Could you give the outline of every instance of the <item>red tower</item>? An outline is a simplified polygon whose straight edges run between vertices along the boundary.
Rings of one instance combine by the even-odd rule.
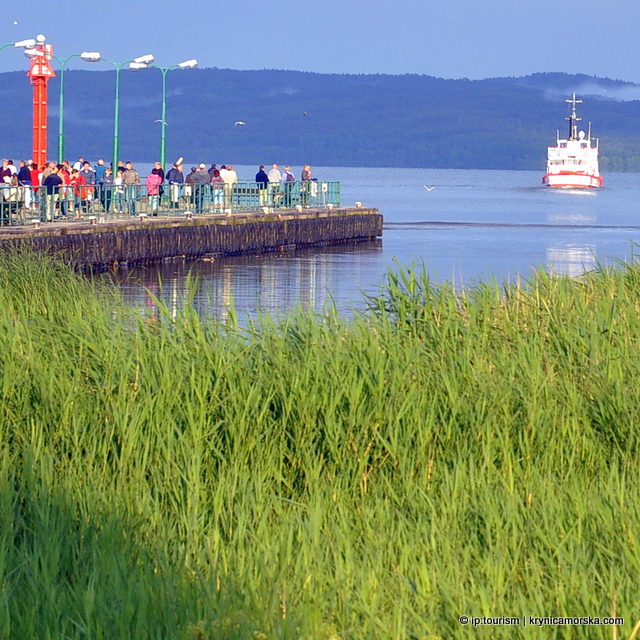
[[[47,121],[48,95],[47,86],[49,79],[56,76],[50,64],[53,47],[44,43],[44,36],[38,36],[36,46],[31,57],[30,69],[27,75],[29,76],[33,85],[33,160],[42,169],[47,161]]]

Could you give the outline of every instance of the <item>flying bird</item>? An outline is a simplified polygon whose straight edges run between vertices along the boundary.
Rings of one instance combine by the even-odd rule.
[[[426,187],[428,186],[424,185],[422,186],[429,192],[431,192],[434,188],[435,190],[435,186],[431,187]]]
[[[307,114],[306,110],[305,112],[304,110],[302,113],[303,116],[306,116]]]
[[[245,125],[246,125],[246,123],[242,121],[236,121],[234,125],[234,126]]]
[[[162,123],[166,126],[168,126],[168,124],[165,120],[164,122],[160,119],[158,119],[153,122],[158,122]]]

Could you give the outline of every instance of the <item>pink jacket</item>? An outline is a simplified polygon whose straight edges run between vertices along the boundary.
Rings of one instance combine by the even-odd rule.
[[[147,176],[146,183],[148,195],[159,195],[159,185],[163,182],[160,176],[152,173]]]

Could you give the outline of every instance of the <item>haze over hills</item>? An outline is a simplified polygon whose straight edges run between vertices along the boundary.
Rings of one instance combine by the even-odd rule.
[[[591,120],[595,136],[600,138],[602,171],[640,171],[640,86],[624,81],[548,72],[519,78],[497,78],[482,80],[449,80],[420,75],[335,75],[275,70],[245,71],[212,68],[170,72],[168,76],[167,127],[168,161],[182,155],[190,162],[253,164],[283,163],[334,166],[367,166],[544,170],[547,146],[553,143],[557,129],[565,130],[568,108],[564,101],[574,90],[585,100],[579,111],[585,131]],[[65,77],[66,157],[110,158],[113,138],[114,71],[70,70]],[[158,159],[161,109],[161,75],[156,69],[122,73],[120,123],[122,159],[150,162]],[[0,127],[1,156],[22,159],[31,154],[31,85],[23,72],[0,73],[0,96],[6,108]],[[58,78],[50,82],[49,152],[53,159],[57,148]]]

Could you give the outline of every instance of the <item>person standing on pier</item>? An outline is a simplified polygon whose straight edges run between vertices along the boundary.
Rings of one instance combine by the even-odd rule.
[[[190,172],[185,179],[185,197],[186,201],[189,205],[193,205],[194,201],[194,186],[193,177],[197,171],[197,167],[191,167]]]
[[[282,181],[284,185],[284,206],[288,207],[292,206],[293,202],[293,193],[295,181],[295,176],[288,165],[284,167],[286,168],[282,177]]]
[[[207,171],[205,163],[201,163],[192,178],[194,190],[195,206],[195,213],[198,214],[203,212],[207,188],[210,182],[210,177]]]
[[[41,172],[39,171],[38,164],[31,161],[28,165],[30,170],[31,177],[32,193],[32,206],[34,211],[38,209],[38,207],[40,200],[40,195],[38,187],[40,186],[41,182]]]
[[[308,206],[310,184],[312,177],[311,171],[311,167],[309,164],[305,164],[301,173],[301,177],[302,183],[300,192],[301,196],[301,204],[306,207]]]
[[[20,200],[20,191],[19,180],[16,174],[10,177],[8,176],[3,179],[5,186],[3,190],[2,215],[2,225],[11,224],[20,222],[17,216]]]
[[[75,218],[76,220],[80,219],[80,213],[81,209],[80,205],[82,197],[82,185],[84,185],[84,179],[80,171],[73,168],[71,172],[70,179],[70,184],[73,188],[74,196],[74,202]]]
[[[42,181],[46,191],[46,218],[49,223],[55,218],[55,209],[59,196],[59,189],[63,182],[62,178],[58,174],[57,166],[54,166],[50,171],[49,175]]]
[[[181,194],[181,186],[184,182],[183,168],[183,164],[174,164],[167,174],[166,177],[170,190],[170,207],[177,209],[179,206],[179,201]]]
[[[109,213],[113,197],[114,181],[113,173],[111,167],[106,167],[103,175],[99,182],[100,186],[100,200],[105,213]]]
[[[269,178],[265,171],[265,167],[261,165],[258,172],[255,177],[255,182],[257,183],[259,195],[259,203],[260,207],[266,206],[268,201],[268,190]]]
[[[279,169],[279,165],[274,163],[268,175],[269,183],[278,183],[282,180],[282,175]]]
[[[103,158],[99,158],[94,169],[95,175],[95,180],[96,184],[100,183],[105,173],[107,166],[106,168],[105,162]]]
[[[269,186],[270,194],[270,204],[274,207],[278,205],[282,197],[282,193],[280,190],[280,185],[282,177],[278,164],[273,163],[268,175],[270,187]]]
[[[90,162],[85,161],[82,168],[80,172],[82,174],[85,181],[85,184],[90,185],[96,185],[96,174],[91,167]]]
[[[7,159],[3,159],[2,162],[2,167],[0,170],[0,182],[4,182],[4,177],[8,177],[10,178],[12,174],[11,170],[9,168],[9,160]]]
[[[163,184],[165,180],[165,172],[163,167],[160,162],[154,162],[154,168],[153,172],[158,175],[159,175],[161,179],[161,183],[159,187],[159,193],[158,191],[159,198],[159,202],[161,201],[163,196],[164,192]]]
[[[122,170],[118,170],[113,180],[114,187],[115,205],[115,212],[120,213],[124,212],[124,190],[125,190],[123,174],[124,173]]]
[[[59,196],[61,217],[67,218],[69,206],[73,204],[73,190],[70,186],[70,173],[64,163],[58,165],[58,174],[63,182],[60,188],[60,192]]]
[[[53,161],[49,161],[44,169],[41,179],[41,184],[45,185],[44,184],[44,180],[52,173],[54,168],[57,168],[57,164]]]
[[[96,164],[93,169],[95,174],[95,184],[98,185],[96,190],[98,199],[102,202],[103,198],[102,189],[102,179],[105,173],[106,167],[105,163],[103,158],[99,158]]]
[[[158,216],[158,211],[160,194],[159,192],[160,186],[162,182],[162,178],[157,167],[156,166],[147,177],[146,182],[149,206],[153,216]]]
[[[31,173],[25,161],[21,160],[19,164],[20,166],[18,173],[18,178],[20,186],[23,187],[23,205],[25,210],[29,210],[31,207],[32,198],[31,179]]]
[[[84,179],[84,185],[87,185],[81,189],[82,197],[82,209],[84,213],[88,213],[91,208],[94,195],[94,187],[96,183],[96,173],[91,168],[90,162],[84,161],[82,169],[80,173]]]
[[[4,193],[8,186],[9,181],[12,175],[11,171],[9,168],[9,159],[2,159],[2,166],[0,169],[0,203],[4,202]],[[7,180],[4,180],[6,176]],[[3,208],[5,206],[2,204]]]
[[[238,181],[238,177],[233,165],[228,165],[227,170],[227,177],[225,177],[225,182],[232,184],[236,184]]]
[[[125,199],[127,204],[128,212],[132,215],[134,215],[136,211],[137,192],[140,184],[140,178],[138,172],[133,167],[131,162],[127,161],[125,164],[125,170],[123,173],[123,177],[125,188]]]
[[[225,186],[224,181],[220,174],[220,171],[216,169],[214,172],[210,182],[212,194],[213,208],[213,212],[222,212],[224,208],[224,192]]]
[[[225,207],[228,208],[232,207],[233,202],[233,198],[234,186],[238,181],[238,177],[232,165],[228,165],[225,173],[220,175],[222,176],[225,183]]]

